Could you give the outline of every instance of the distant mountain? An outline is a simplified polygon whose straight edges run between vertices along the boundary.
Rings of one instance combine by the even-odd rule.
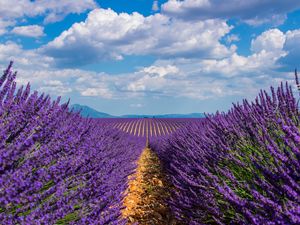
[[[84,105],[74,104],[75,105],[71,105],[71,109],[75,110],[76,111],[81,111],[81,116],[85,117],[96,118],[114,118],[116,117],[109,114],[101,112],[99,112],[96,110],[90,107]]]
[[[134,115],[134,114],[118,116],[114,116],[106,113],[100,112],[90,107],[83,105],[75,104],[71,106],[71,109],[73,109],[76,111],[81,111],[81,115],[84,117],[97,118],[203,118],[206,116],[202,113],[180,114],[172,114],[152,115]]]

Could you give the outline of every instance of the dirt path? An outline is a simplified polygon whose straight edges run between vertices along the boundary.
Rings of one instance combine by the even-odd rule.
[[[167,225],[176,224],[170,216],[170,212],[164,201],[168,196],[168,192],[169,188],[167,183],[165,180],[161,170],[160,162],[158,158],[155,153],[148,148],[146,148],[141,155],[139,160],[137,169],[134,175],[134,179],[130,181],[128,190],[127,191],[127,195],[124,200],[124,204],[125,208],[122,212],[123,218],[127,218],[129,222],[128,224],[132,224],[137,223],[141,225]]]

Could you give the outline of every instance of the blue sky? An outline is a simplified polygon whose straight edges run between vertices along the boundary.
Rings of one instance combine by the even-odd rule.
[[[90,106],[98,110],[116,115],[133,114],[181,113],[226,111],[231,107],[231,103],[240,101],[244,98],[253,99],[260,89],[268,89],[270,85],[277,85],[282,81],[293,81],[293,69],[300,66],[300,2],[296,0],[233,0],[229,1],[213,0],[167,0],[161,1],[141,0],[122,1],[118,0],[102,1],[88,0],[41,0],[37,1],[23,0],[0,0],[0,66],[3,70],[11,59],[15,61],[14,67],[18,72],[18,85],[31,83],[33,89],[49,93],[52,97],[62,96],[64,100],[71,98],[71,102]]]

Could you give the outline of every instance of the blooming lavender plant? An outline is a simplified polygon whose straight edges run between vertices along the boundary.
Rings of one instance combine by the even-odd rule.
[[[250,103],[245,99],[242,104],[234,104],[231,110],[226,113],[217,113],[183,128],[170,137],[163,137],[149,144],[156,151],[161,159],[170,182],[173,186],[172,193],[169,203],[176,217],[184,224],[300,224],[300,146],[299,117],[298,107],[290,86],[282,83],[276,90],[272,87],[270,95],[265,91],[261,91],[254,102]]]
[[[12,72],[12,61],[0,79],[0,218],[1,224],[123,224],[127,222],[120,218],[124,191],[127,187],[127,177],[135,170],[135,163],[144,145],[144,141],[130,137],[124,133],[110,127],[104,126],[97,120],[81,118],[78,113],[70,112],[67,104],[60,104],[60,98],[54,101],[48,96],[36,92],[30,93],[30,85],[28,84],[25,89],[21,87],[16,91],[15,73]]]

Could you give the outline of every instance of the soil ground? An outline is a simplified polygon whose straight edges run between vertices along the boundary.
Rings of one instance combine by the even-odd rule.
[[[122,212],[123,217],[128,219],[128,224],[151,225],[170,225],[177,224],[173,218],[165,202],[169,195],[170,188],[163,175],[159,159],[151,149],[145,148],[138,161],[138,166],[135,174],[130,177],[129,187],[125,194],[124,205],[125,208]]]

